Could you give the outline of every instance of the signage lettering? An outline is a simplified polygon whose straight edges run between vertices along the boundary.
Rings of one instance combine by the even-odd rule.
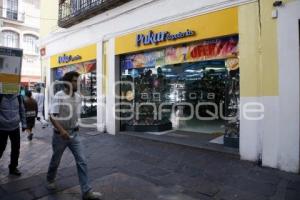
[[[63,56],[59,56],[58,58],[58,62],[59,64],[73,62],[79,60],[83,59],[82,58],[80,55],[72,56],[73,55],[68,55],[64,54]]]
[[[152,45],[150,44],[156,45],[161,42],[167,41],[170,40],[175,40],[193,36],[196,34],[195,31],[194,31],[187,29],[187,31],[185,32],[180,32],[176,34],[171,34],[171,33],[166,31],[155,33],[151,30],[147,35],[142,34],[138,34],[136,38],[136,44],[137,46],[146,45]]]

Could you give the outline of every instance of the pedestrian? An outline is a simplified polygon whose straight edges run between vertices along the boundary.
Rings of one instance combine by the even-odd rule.
[[[29,86],[27,85],[26,85],[22,88],[21,89],[20,93],[23,97],[23,99],[26,99],[26,97],[27,99],[26,94],[29,90]]]
[[[25,108],[26,118],[28,133],[28,137],[27,137],[30,142],[33,138],[33,136],[32,129],[34,128],[35,124],[35,120],[37,116],[38,112],[38,105],[35,99],[32,98],[32,92],[28,90],[26,93],[26,97],[24,101]]]
[[[83,147],[78,132],[79,131],[78,120],[80,113],[81,102],[81,98],[77,91],[77,86],[79,75],[77,72],[72,71],[65,74],[63,78],[64,84],[64,89],[56,93],[53,99],[52,104],[50,110],[50,119],[54,127],[53,136],[52,141],[53,153],[49,166],[47,176],[47,185],[48,189],[52,190],[56,189],[55,179],[61,158],[67,146],[70,149],[75,159],[76,163],[80,186],[81,187],[82,197],[85,200],[94,200],[101,199],[102,194],[97,192],[93,192],[89,182],[88,172],[86,160]]]
[[[9,168],[9,173],[12,175],[21,176],[21,173],[18,168],[18,162],[20,151],[20,122],[21,122],[23,132],[27,128],[25,114],[25,110],[23,102],[22,96],[17,94],[0,94],[0,159],[6,149],[8,137],[10,139],[11,145],[11,158]]]
[[[44,94],[41,93],[41,88],[39,87],[35,90],[38,92],[34,94],[33,97],[36,101],[38,105],[38,111],[37,120],[42,124],[42,128],[46,128],[48,125],[48,124],[44,117]]]
[[[23,86],[21,86],[20,92],[20,96],[21,94],[24,98],[25,96],[25,87]]]

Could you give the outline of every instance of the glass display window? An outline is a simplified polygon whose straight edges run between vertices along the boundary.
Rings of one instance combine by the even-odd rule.
[[[81,117],[85,118],[88,117],[93,117],[97,115],[97,94],[96,65],[96,61],[88,61],[90,62],[79,63],[77,64],[60,67],[53,70],[53,76],[55,80],[61,80],[64,74],[70,71],[77,71],[80,75],[80,94],[81,94],[83,98],[82,105],[82,112]],[[63,89],[62,85],[57,85],[55,89],[55,93],[56,92],[60,90]]]
[[[120,62],[121,66],[121,110],[120,114],[121,120],[121,130],[126,131],[159,132],[167,130],[178,130],[191,132],[214,133],[224,135],[225,140],[231,144],[234,138],[234,145],[238,142],[239,132],[239,81],[238,36],[230,36],[196,43],[156,50],[149,52],[121,56]],[[206,121],[208,117],[210,121]]]

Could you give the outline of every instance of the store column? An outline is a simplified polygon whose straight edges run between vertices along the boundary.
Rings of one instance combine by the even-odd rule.
[[[107,88],[108,88],[106,100],[106,110],[107,110],[106,114],[106,118],[107,132],[110,134],[115,135],[119,130],[119,124],[116,119],[115,114],[115,110],[116,104],[118,101],[116,98],[116,94],[117,82],[119,79],[119,65],[116,61],[118,58],[115,57],[115,39],[111,39],[108,41],[107,50],[107,65],[108,73],[107,71],[108,77],[107,76],[108,80],[107,82],[108,84]]]
[[[44,106],[45,118],[47,120],[49,120],[49,116],[48,113],[50,105],[51,97],[51,95],[50,97],[52,87],[51,84],[51,80],[53,79],[51,71],[50,63],[50,59],[49,58],[45,58],[44,60],[43,58],[43,62],[47,63],[45,64],[46,68],[46,79],[45,96],[45,102]]]
[[[104,88],[103,84],[105,84],[105,78],[106,78],[104,73],[103,68],[105,64],[104,57],[105,56],[104,53],[103,43],[102,41],[97,44],[97,66],[96,70],[97,74],[97,106],[98,104],[97,111],[97,130],[100,132],[105,132],[105,96],[103,88]]]

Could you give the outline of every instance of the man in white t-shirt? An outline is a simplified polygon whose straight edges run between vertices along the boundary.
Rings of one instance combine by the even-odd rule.
[[[44,117],[44,113],[43,115],[44,109],[44,94],[41,93],[41,88],[39,87],[35,90],[37,90],[37,93],[35,93],[34,92],[33,97],[36,101],[38,105],[38,113],[37,120],[41,122],[42,126],[42,128],[46,128],[48,124]]]
[[[98,200],[102,198],[102,194],[97,192],[93,192],[89,182],[88,172],[86,160],[82,143],[79,134],[78,120],[80,115],[81,99],[80,95],[77,92],[77,86],[79,74],[73,71],[65,74],[63,78],[64,84],[64,90],[60,91],[56,93],[52,102],[50,113],[50,119],[54,127],[54,130],[52,143],[53,153],[49,166],[47,176],[48,185],[48,189],[56,189],[55,180],[60,161],[64,152],[67,147],[71,150],[76,162],[77,169],[83,200]]]

